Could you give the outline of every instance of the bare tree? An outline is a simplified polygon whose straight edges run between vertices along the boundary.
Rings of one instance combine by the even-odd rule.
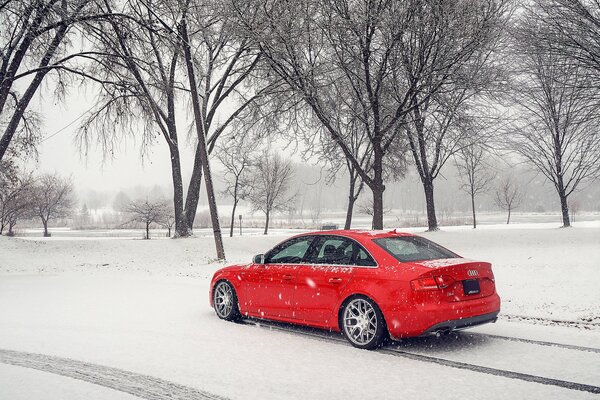
[[[223,176],[227,187],[223,190],[223,194],[232,197],[233,203],[230,226],[230,237],[233,236],[236,212],[239,201],[247,199],[251,194],[253,185],[250,179],[252,173],[251,169],[254,156],[249,144],[243,141],[239,141],[231,140],[225,145],[218,146],[217,157],[225,170]]]
[[[251,37],[259,44],[272,70],[310,109],[323,128],[355,168],[364,183],[373,192],[373,229],[383,229],[384,161],[391,145],[399,135],[401,126],[413,105],[415,91],[437,92],[441,84],[453,71],[459,61],[469,59],[492,28],[496,26],[503,2],[441,2],[409,1],[401,2],[385,1],[353,2],[345,0],[276,2],[258,0],[253,2],[232,0],[245,37]],[[366,169],[360,162],[360,155],[355,154],[345,138],[344,127],[338,122],[357,117],[368,136],[372,154],[372,164]],[[344,104],[343,99],[348,99],[341,114],[339,104]],[[432,59],[444,59],[438,64],[432,65]],[[425,95],[418,101],[424,101]]]
[[[85,72],[77,63],[95,52],[82,46],[75,46],[73,38],[77,36],[74,28],[85,21],[120,18],[120,14],[111,14],[103,10],[99,1],[79,0],[6,0],[1,2],[0,15],[0,86],[0,118],[2,130],[0,141],[0,160],[2,160],[14,137],[24,133],[22,143],[26,148],[34,145],[39,135],[36,114],[28,110],[31,100],[38,91],[47,75],[51,73],[56,79],[58,94],[63,93],[71,74],[86,76]],[[19,89],[25,89],[22,94]]]
[[[509,133],[511,148],[545,176],[553,185],[559,197],[563,226],[567,227],[571,226],[568,205],[568,197],[585,183],[592,181],[600,176],[600,133],[597,128],[600,105],[590,72],[579,61],[565,59],[564,55],[540,42],[538,35],[541,29],[524,20],[516,34],[516,38],[518,53],[514,63],[517,73],[513,81],[515,86],[512,94],[511,101],[517,111],[515,122]]]
[[[218,256],[224,258],[216,206],[208,164],[208,154],[213,150],[218,138],[271,87],[248,87],[243,91],[239,90],[260,62],[260,50],[246,39],[239,39],[231,33],[233,27],[221,3],[212,1],[202,3],[188,0],[176,2],[164,0],[128,1],[126,12],[132,17],[128,25],[111,21],[106,30],[106,24],[90,28],[94,34],[107,50],[108,55],[98,61],[101,70],[109,74],[111,85],[103,84],[108,100],[93,113],[84,128],[98,121],[95,132],[100,134],[100,141],[106,140],[105,125],[114,120],[113,116],[127,123],[121,125],[126,132],[131,122],[140,123],[145,127],[144,143],[151,143],[157,126],[169,146],[174,189],[174,202],[177,236],[187,236],[191,234],[196,213],[203,174],[206,186]],[[179,92],[191,97],[196,146],[192,173],[184,200],[178,133],[175,111]],[[187,84],[183,78],[182,71],[187,75]],[[183,68],[177,67],[183,58]]]
[[[420,42],[431,43],[431,51],[427,54],[425,67],[431,70],[435,79],[428,79],[421,82],[425,89],[415,93],[411,100],[411,117],[403,128],[424,191],[429,230],[434,231],[439,228],[435,208],[434,184],[448,160],[460,149],[463,143],[476,140],[479,130],[465,129],[471,119],[490,114],[488,110],[482,110],[485,97],[496,83],[502,82],[505,78],[502,67],[495,54],[502,41],[504,28],[510,14],[509,1],[488,2],[484,1],[476,1],[463,8],[457,6],[452,2],[438,5],[444,10],[442,18],[434,14],[425,13],[420,23],[434,26],[439,23],[448,26],[432,33],[425,29],[419,29],[415,41]],[[486,20],[479,31],[470,34],[468,40],[477,40],[466,54],[449,52],[444,45],[439,46],[438,40],[443,43],[464,40],[464,28],[480,18]]]
[[[495,204],[501,209],[508,212],[507,220],[507,224],[510,224],[511,213],[513,210],[519,207],[523,199],[523,193],[515,182],[509,176],[500,182],[495,194]]]
[[[535,27],[529,26],[529,30],[534,29],[534,34],[537,45],[549,52],[560,55],[564,59],[582,66],[594,73],[594,86],[600,86],[600,2],[583,0],[535,0],[527,5],[524,21],[536,21]]]
[[[181,46],[179,41],[157,29],[159,22],[154,13],[168,13],[164,2],[129,1],[124,4],[123,12],[131,17],[125,21],[97,21],[87,24],[86,28],[98,51],[93,58],[92,72],[101,82],[97,105],[83,123],[79,133],[80,145],[86,151],[91,142],[98,142],[105,154],[113,154],[119,135],[134,135],[139,138],[144,153],[155,141],[156,131],[160,133],[169,149],[173,190],[173,204],[176,219],[175,228],[177,236],[186,237],[192,233],[184,213],[184,193],[179,146],[180,141],[176,115],[177,93],[186,90],[181,83],[178,74],[179,60],[181,56]],[[153,11],[148,10],[147,6],[154,6]]]
[[[252,179],[254,186],[249,198],[252,204],[254,209],[264,212],[266,217],[264,235],[268,233],[270,218],[273,212],[282,211],[288,208],[296,195],[290,195],[290,187],[293,174],[293,169],[290,160],[285,160],[276,155],[265,152],[256,162]]]
[[[67,217],[71,212],[74,205],[74,199],[73,186],[71,180],[66,178],[62,178],[55,174],[46,174],[36,178],[35,191],[33,202],[33,211],[36,216],[40,218],[44,228],[44,236],[49,238],[48,223],[53,220]]]
[[[173,213],[171,212],[167,212],[164,217],[161,223],[162,227],[167,229],[167,237],[171,237],[172,230],[175,224],[175,217]]]
[[[477,227],[475,199],[477,195],[487,192],[494,177],[489,173],[485,160],[485,150],[480,144],[472,144],[462,147],[455,157],[456,161],[456,165],[463,182],[460,188],[470,196],[474,229]]]
[[[162,225],[169,214],[167,203],[164,201],[150,201],[147,199],[143,200],[139,199],[131,202],[127,207],[127,211],[131,216],[130,222],[139,222],[144,224],[145,228],[145,235],[144,239],[150,239],[150,228],[152,224]]]
[[[6,226],[8,226],[7,236],[14,236],[14,228],[18,221],[22,219],[30,218],[32,214],[34,195],[34,180],[32,174],[24,174],[18,171],[15,175],[7,179],[0,179],[0,209],[0,234],[2,234]]]

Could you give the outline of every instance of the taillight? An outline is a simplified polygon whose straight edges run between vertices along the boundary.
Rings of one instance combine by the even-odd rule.
[[[435,279],[440,289],[444,289],[450,286],[455,282],[453,278],[449,276],[445,275],[441,276],[436,276]]]
[[[455,282],[454,279],[446,275],[441,276],[427,277],[417,279],[410,282],[413,290],[418,291],[428,291],[444,289],[450,286]]]
[[[436,280],[432,277],[424,277],[426,278],[422,278],[411,281],[411,285],[414,291],[419,291],[438,290],[438,286]]]

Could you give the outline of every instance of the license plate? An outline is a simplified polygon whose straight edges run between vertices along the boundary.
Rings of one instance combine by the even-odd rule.
[[[479,280],[477,279],[473,279],[471,280],[465,280],[461,282],[463,282],[463,286],[464,294],[467,295],[471,295],[478,294],[480,293],[480,289]]]

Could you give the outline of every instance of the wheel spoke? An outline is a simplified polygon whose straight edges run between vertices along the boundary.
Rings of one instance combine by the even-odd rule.
[[[371,303],[365,299],[359,298],[351,301],[346,307],[344,311],[343,320],[344,324],[343,328],[345,331],[348,338],[356,344],[363,345],[368,344],[377,335],[377,315]]]
[[[234,304],[233,303],[234,299],[233,290],[228,283],[224,282],[220,282],[215,289],[214,302],[215,306],[215,310],[220,317],[224,318],[228,316],[231,312],[233,308]]]

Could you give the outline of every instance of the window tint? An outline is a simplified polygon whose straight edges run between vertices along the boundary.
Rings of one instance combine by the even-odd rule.
[[[314,260],[315,263],[322,264],[347,265],[351,264],[353,249],[352,244],[349,240],[342,238],[328,238],[323,241],[317,254]]]
[[[355,260],[354,264],[360,266],[377,266],[377,265],[370,255],[363,249],[362,248],[358,248],[358,252],[356,254]]]
[[[316,264],[339,265],[377,266],[377,265],[367,252],[354,241],[348,238],[336,237],[320,237],[320,243],[315,247],[319,250],[315,251],[310,261]]]
[[[424,238],[412,236],[405,237],[394,237],[375,239],[376,243],[399,261],[402,262],[423,261],[437,259],[456,258],[460,256]]]
[[[300,263],[302,262],[313,239],[313,237],[302,237],[300,238],[295,238],[281,244],[273,249],[267,254],[265,262],[268,263]]]

